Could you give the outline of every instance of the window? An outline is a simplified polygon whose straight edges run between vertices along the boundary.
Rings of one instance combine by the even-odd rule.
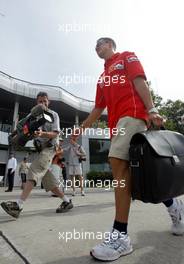
[[[90,170],[93,171],[110,171],[110,166],[108,162],[108,156],[110,145],[110,140],[106,139],[89,139],[89,143],[90,159]]]
[[[6,164],[4,163],[0,163],[0,176],[5,176],[6,166]]]

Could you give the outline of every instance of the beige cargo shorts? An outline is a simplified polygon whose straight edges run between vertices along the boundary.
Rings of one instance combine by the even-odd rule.
[[[69,175],[70,177],[73,176],[77,176],[75,175],[79,176],[82,176],[82,169],[81,164],[77,165],[69,165]]]
[[[27,180],[34,181],[36,186],[38,179],[42,179],[42,183],[46,191],[50,191],[51,190],[55,187],[59,187],[59,183],[57,179],[49,169],[53,158],[55,154],[55,148],[46,148],[42,150],[37,157],[32,163],[30,166],[27,177]]]
[[[148,129],[144,120],[127,116],[120,119],[119,120],[116,126],[117,130],[116,129],[117,133],[116,134],[112,136],[110,149],[109,152],[109,158],[112,157],[124,160],[129,160],[129,151],[130,143],[132,136],[138,132],[144,131]]]

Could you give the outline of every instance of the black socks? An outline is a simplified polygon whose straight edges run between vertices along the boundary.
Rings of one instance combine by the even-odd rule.
[[[127,227],[128,223],[122,223],[115,220],[114,223],[113,228],[117,230],[121,233],[127,234]]]
[[[170,199],[166,201],[163,201],[163,203],[166,207],[170,207],[173,203],[173,199]]]
[[[118,221],[114,220],[113,228],[117,230],[121,233],[127,234],[127,229],[128,223],[122,223]],[[170,207],[173,203],[173,199],[170,199],[166,201],[163,201],[163,203],[166,207]]]

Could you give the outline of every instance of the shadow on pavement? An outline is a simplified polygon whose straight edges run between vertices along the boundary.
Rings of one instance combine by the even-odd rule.
[[[108,264],[111,262],[102,262],[94,260],[90,255],[86,255],[88,256],[75,257],[69,258],[63,258],[59,260],[51,262],[47,262],[43,264],[59,264],[63,263],[68,264],[79,264],[77,263],[83,264],[87,264],[102,263],[108,263]],[[113,263],[115,264],[115,262]]]
[[[56,214],[56,208],[53,207],[52,209],[36,209],[32,211],[26,211],[21,213],[20,218],[24,218],[36,216],[54,217],[58,216],[59,217],[64,217],[69,215],[71,216],[75,216],[83,214],[94,213],[94,212],[97,213],[106,208],[113,207],[114,205],[115,204],[110,202],[108,203],[101,203],[100,206],[96,207],[96,204],[77,205],[71,210],[65,213],[60,213]],[[1,217],[0,222],[0,224],[7,222],[11,221],[9,220],[4,220],[6,219],[10,217],[13,219],[11,220],[15,220],[17,219],[13,218],[7,214],[7,216],[5,219],[5,216]],[[58,205],[59,206],[60,202]],[[5,213],[6,215],[6,212]]]
[[[133,245],[134,247],[134,254],[137,255],[138,260],[137,258],[136,262],[132,262],[132,264],[167,264],[180,264],[184,263],[183,259],[184,255],[184,237],[180,236],[175,236],[168,232],[144,231],[137,233],[137,243]],[[140,252],[142,251],[147,251],[146,253]]]

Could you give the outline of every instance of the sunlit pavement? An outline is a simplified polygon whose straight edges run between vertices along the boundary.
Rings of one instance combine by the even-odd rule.
[[[59,198],[54,198],[43,190],[35,189],[24,206],[24,210],[21,214],[19,219],[16,220],[0,209],[0,263],[3,264],[31,263],[35,264],[39,263],[56,264],[62,263],[69,264],[79,263],[81,264],[96,263],[89,254],[90,249],[102,240],[99,238],[104,236],[106,232],[110,230],[114,216],[114,196],[113,191],[108,191],[96,189],[87,189],[85,197],[80,196],[80,192],[73,198],[68,190],[69,197],[73,199],[74,207],[71,211],[64,214],[56,214],[55,210],[61,202]],[[134,201],[131,208],[129,226],[129,232],[134,248],[134,252],[130,255],[121,258],[113,263],[138,264],[180,264],[184,263],[184,237],[179,237],[173,236],[170,232],[170,227],[171,223],[167,212],[162,204],[158,205],[146,204],[136,201]],[[0,188],[0,201],[16,200],[22,190],[16,189],[11,193],[5,193],[4,188]]]

